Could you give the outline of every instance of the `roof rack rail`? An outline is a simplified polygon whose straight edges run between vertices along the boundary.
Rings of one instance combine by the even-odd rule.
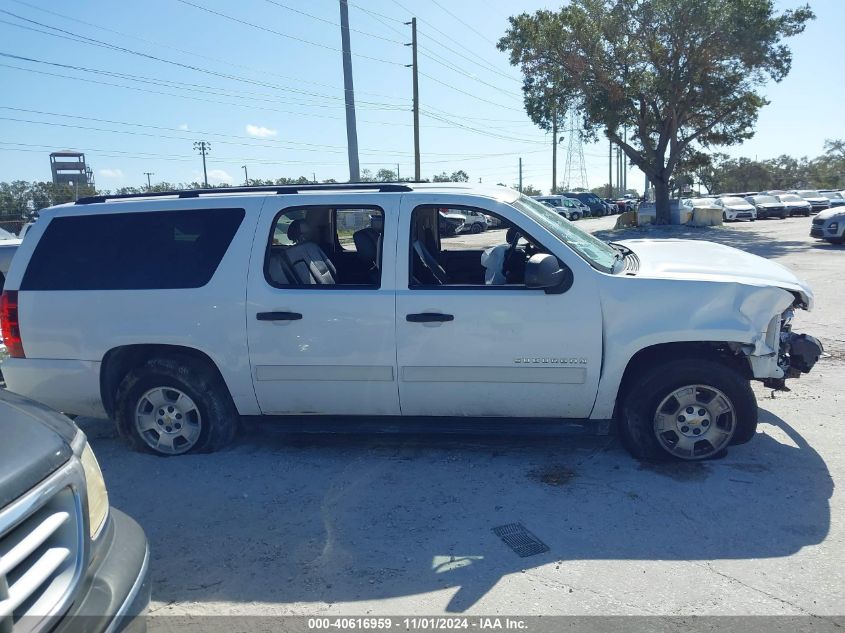
[[[290,195],[310,191],[342,191],[355,190],[385,192],[411,192],[412,188],[404,184],[360,182],[358,183],[333,183],[294,185],[227,187],[164,191],[123,194],[88,196],[78,199],[74,204],[81,205],[99,203],[115,200],[168,197],[189,198],[197,198],[202,195],[217,194],[262,193],[285,194]]]

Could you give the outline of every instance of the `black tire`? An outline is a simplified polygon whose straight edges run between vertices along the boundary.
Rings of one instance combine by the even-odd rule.
[[[642,372],[627,387],[622,397],[618,413],[618,424],[623,445],[637,459],[655,461],[674,459],[684,459],[691,461],[720,457],[724,452],[724,448],[712,454],[682,458],[672,454],[659,443],[654,429],[654,418],[660,403],[677,389],[689,385],[705,385],[719,390],[729,399],[735,411],[734,432],[729,444],[741,444],[749,441],[756,432],[758,413],[756,400],[748,379],[733,368],[716,360],[693,358],[685,358],[662,363]]]
[[[231,443],[238,429],[239,417],[228,390],[219,375],[205,363],[189,357],[175,357],[153,358],[129,373],[119,385],[116,395],[116,422],[118,433],[134,450],[166,455],[215,451]],[[142,436],[135,423],[135,412],[145,394],[158,387],[179,390],[193,400],[199,413],[199,436],[190,448],[178,447],[176,453],[156,449]]]
[[[580,215],[578,212],[572,212],[570,216],[570,220],[574,222],[575,221],[579,220],[581,216]]]
[[[480,234],[483,230],[483,226],[479,223],[477,222],[472,224],[470,228],[470,232],[473,234]]]

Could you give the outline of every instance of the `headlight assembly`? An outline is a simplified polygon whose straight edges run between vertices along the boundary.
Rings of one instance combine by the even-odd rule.
[[[105,524],[109,508],[109,504],[107,491],[100,467],[90,445],[86,443],[80,458],[85,473],[88,502],[88,514],[90,535],[93,540],[97,537]]]

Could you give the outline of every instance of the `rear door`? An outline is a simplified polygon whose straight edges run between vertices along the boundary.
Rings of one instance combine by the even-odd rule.
[[[306,195],[267,198],[258,224],[250,266],[246,317],[253,384],[263,414],[324,414],[349,415],[399,414],[395,345],[395,319],[394,262],[399,197],[392,194],[363,193],[338,196]],[[375,236],[375,262],[357,254],[356,236],[361,230]],[[307,270],[314,270],[323,284],[309,280]]]

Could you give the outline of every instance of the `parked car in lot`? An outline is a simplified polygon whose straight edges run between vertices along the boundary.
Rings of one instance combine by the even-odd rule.
[[[795,194],[788,194],[787,193],[775,195],[777,200],[784,204],[788,216],[799,215],[809,217],[812,210],[812,206],[810,202]]]
[[[565,217],[572,221],[576,221],[582,218],[590,215],[590,209],[579,200],[562,196],[535,196],[534,199],[547,205],[555,209]]]
[[[481,233],[487,230],[490,226],[490,221],[489,217],[479,211],[469,210],[456,210],[455,213],[462,215],[465,219],[464,224],[457,230],[460,232],[467,232],[475,234]]]
[[[53,630],[87,632],[144,629],[138,618],[150,600],[149,555],[145,533],[132,519],[110,506],[101,470],[84,434],[65,416],[5,390],[0,390],[0,565],[0,631],[44,632]]]
[[[547,206],[503,187],[369,183],[216,189],[83,199],[44,211],[14,259],[2,298],[2,330],[11,356],[3,366],[8,388],[67,412],[115,419],[119,433],[135,448],[165,455],[218,449],[234,439],[241,416],[286,417],[313,429],[316,416],[364,416],[398,423],[399,417],[536,418],[603,432],[615,422],[630,453],[640,458],[698,460],[721,454],[728,445],[747,442],[756,434],[757,410],[751,379],[781,389],[786,379],[810,371],[823,349],[814,338],[792,331],[794,311],[813,307],[812,289],[780,264],[725,246],[700,241],[636,240],[608,244],[579,229]],[[502,222],[502,243],[484,249],[441,240],[438,225],[449,220],[443,209],[477,210]],[[338,217],[359,213],[372,224],[356,232],[354,251],[338,240]],[[343,224],[364,224],[359,216]]]
[[[723,196],[714,199],[714,204],[722,209],[723,217],[723,221],[735,221],[740,220],[755,221],[757,217],[756,207],[740,197],[730,196]]]
[[[787,193],[796,194],[810,203],[812,207],[812,211],[816,213],[824,210],[830,208],[831,204],[829,199],[816,190],[794,190]]]
[[[845,243],[845,208],[841,207],[835,207],[820,212],[812,220],[810,235],[816,238],[825,240],[834,244],[841,244]]]
[[[0,290],[2,290],[12,259],[23,239],[18,237],[1,228],[0,229]]]
[[[464,230],[467,219],[463,214],[454,211],[450,209],[440,209],[439,213],[443,220],[438,224],[440,237],[448,237],[456,235]]]
[[[589,192],[563,192],[561,195],[579,200],[590,209],[590,215],[595,217],[607,215],[607,210],[604,201],[593,193]]]
[[[845,206],[845,197],[841,191],[825,190],[818,193],[829,199],[831,207]]]
[[[785,204],[772,195],[751,195],[745,198],[747,202],[754,206],[757,214],[757,218],[761,219],[765,219],[773,217],[784,219],[789,215]]]

